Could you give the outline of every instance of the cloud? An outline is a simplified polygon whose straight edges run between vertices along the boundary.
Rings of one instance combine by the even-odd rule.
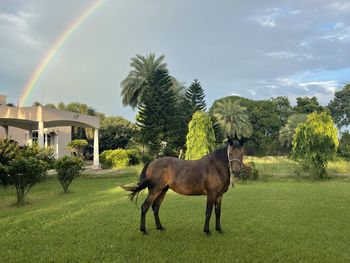
[[[339,22],[337,23],[336,23],[334,27],[328,35],[323,36],[323,39],[331,41],[340,40],[340,41],[348,39],[350,36],[350,26],[345,25],[344,23]]]
[[[28,104],[36,100],[46,103],[53,102],[79,100],[94,106],[97,110],[112,114],[122,115],[134,121],[135,112],[122,106],[120,92],[120,83],[130,70],[130,58],[138,54],[144,55],[154,51],[158,56],[164,54],[171,75],[182,82],[190,83],[196,78],[200,80],[206,93],[206,98],[208,107],[216,99],[232,94],[258,99],[265,99],[278,96],[289,96],[292,101],[298,96],[317,96],[324,105],[332,98],[333,90],[338,90],[346,83],[350,82],[350,71],[349,67],[350,55],[348,51],[350,18],[348,1],[315,0],[303,1],[281,1],[275,0],[257,1],[240,1],[222,0],[219,5],[213,1],[185,0],[123,1],[106,1],[74,31],[55,55],[38,81]],[[11,101],[15,103],[23,87],[52,44],[83,11],[92,1],[81,0],[71,1],[67,0],[55,1],[18,0],[16,1],[0,1],[0,56],[3,60],[0,64],[1,93],[6,93]]]
[[[287,16],[291,16],[296,15],[300,13],[300,10],[291,10],[280,8],[274,8],[265,10],[262,13],[264,14],[256,16],[255,19],[261,26],[272,28],[276,26],[277,20]]]
[[[31,23],[36,19],[35,15],[31,12],[27,10],[19,10],[15,13],[10,12],[6,13],[0,13],[0,29],[5,33],[7,33],[8,37],[12,37],[13,41],[17,41],[19,43],[26,45],[36,45],[40,43],[32,37],[31,30]]]

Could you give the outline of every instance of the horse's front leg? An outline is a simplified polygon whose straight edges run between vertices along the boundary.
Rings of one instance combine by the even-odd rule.
[[[215,207],[216,223],[216,231],[219,231],[217,232],[222,233],[221,223],[220,221],[221,211],[221,207],[222,195],[220,196],[218,196],[215,201]]]
[[[204,229],[204,232],[208,234],[206,235],[210,235],[211,234],[209,228],[210,217],[211,217],[213,207],[215,198],[209,195],[207,195],[207,201],[206,210],[206,214],[205,212],[206,217]]]

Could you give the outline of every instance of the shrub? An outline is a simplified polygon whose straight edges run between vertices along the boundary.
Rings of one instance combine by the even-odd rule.
[[[43,161],[32,156],[28,158],[22,156],[18,156],[9,162],[7,169],[9,186],[10,184],[16,188],[17,200],[17,204],[24,204],[24,199],[27,194],[31,188],[31,187],[42,180],[47,171],[49,166]]]
[[[140,162],[140,154],[138,150],[133,150],[117,149],[115,150],[109,150],[105,151],[100,155],[100,159],[102,167],[103,168],[120,168],[136,164]]]
[[[68,150],[73,154],[82,159],[83,159],[84,154],[86,147],[87,149],[88,143],[86,140],[82,139],[71,140],[67,145],[67,150]]]
[[[4,186],[5,187],[10,184],[9,183],[9,178],[6,169],[6,167],[11,160],[16,156],[19,150],[18,144],[16,142],[8,140],[0,140],[0,185]]]
[[[257,170],[254,162],[251,162],[247,164],[243,164],[240,177],[243,180],[257,180],[259,176],[259,171]]]
[[[202,111],[198,111],[193,114],[191,121],[188,126],[189,130],[186,139],[186,147],[187,149],[185,155],[185,159],[190,160],[194,160],[199,159],[205,155],[211,152],[215,147],[215,142],[216,142],[214,130],[213,129],[211,120],[208,114]]]
[[[318,179],[326,178],[327,173],[326,168],[329,161],[334,158],[338,148],[339,142],[337,136],[337,130],[331,117],[325,112],[319,114],[315,113],[308,115],[306,122],[299,125],[296,129],[293,139],[293,150],[292,157],[296,160],[304,160],[310,167],[310,172]]]
[[[58,179],[63,187],[64,193],[67,193],[69,185],[73,182],[72,181],[80,176],[80,173],[83,169],[84,163],[80,158],[72,156],[65,156],[56,161],[55,166],[55,170],[57,171],[58,175]]]
[[[23,204],[25,197],[33,185],[41,181],[49,168],[51,167],[54,157],[52,149],[44,149],[37,146],[19,148],[16,143],[6,140],[0,142],[0,158],[1,162],[0,169],[0,184],[4,186],[10,185],[16,187],[17,199],[17,204]]]

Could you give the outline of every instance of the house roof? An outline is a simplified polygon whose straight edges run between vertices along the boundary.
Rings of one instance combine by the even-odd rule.
[[[38,129],[38,122],[44,122],[44,127],[46,128],[64,126],[74,126],[92,128],[100,128],[100,121],[99,117],[92,116],[83,114],[59,110],[55,109],[51,109],[40,106],[32,107],[11,107],[0,105],[0,125],[5,126],[11,126],[28,130],[34,130]]]

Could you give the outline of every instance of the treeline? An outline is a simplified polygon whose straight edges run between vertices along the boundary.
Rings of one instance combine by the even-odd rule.
[[[164,55],[158,58],[153,54],[146,56],[139,55],[131,59],[131,70],[129,74],[121,83],[123,100],[124,105],[138,108],[137,124],[139,128],[138,141],[148,152],[153,157],[164,155],[177,155],[182,151],[186,151],[186,137],[189,131],[188,126],[193,114],[197,111],[206,111],[205,95],[200,83],[197,79],[187,88],[169,74],[165,63],[163,63]],[[287,97],[279,97],[257,101],[237,96],[230,96],[216,100],[207,112],[210,117],[213,128],[215,132],[216,145],[221,145],[227,136],[235,134],[248,138],[245,149],[249,155],[286,155],[290,153],[295,129],[299,124],[306,121],[306,116],[314,112],[326,112],[331,115],[339,128],[350,124],[350,85],[346,85],[343,90],[336,92],[333,100],[325,107],[320,105],[316,97],[297,97],[297,105],[293,107]],[[347,133],[342,137],[347,138]]]
[[[222,144],[228,136],[236,134],[240,137],[248,138],[245,145],[246,155],[289,155],[292,149],[292,143],[295,130],[300,124],[305,122],[308,115],[315,112],[319,113],[324,112],[331,115],[339,130],[350,124],[350,85],[346,85],[343,89],[335,93],[333,100],[326,106],[321,106],[316,97],[298,97],[295,106],[292,106],[288,98],[281,96],[265,100],[253,100],[237,96],[229,96],[217,100],[207,109],[204,90],[200,82],[196,79],[187,87],[170,74],[164,61],[164,56],[157,57],[153,54],[144,56],[138,55],[130,60],[131,71],[121,83],[123,104],[138,110],[135,124],[118,116],[106,116],[88,105],[75,102],[67,104],[60,103],[56,105],[50,104],[44,106],[97,116],[101,117],[100,142],[100,151],[119,149],[138,149],[145,159],[151,159],[161,156],[175,156],[185,158],[188,144],[193,145],[193,141],[197,141],[204,135],[210,138],[211,128],[214,132],[214,143],[211,143],[211,139],[207,142],[207,150]],[[72,127],[72,139],[85,139],[92,144],[92,133],[88,128]],[[350,157],[350,133],[344,132],[341,137],[339,151],[340,155]],[[194,113],[199,111],[204,113],[191,126],[197,125],[196,133],[190,133],[189,125]],[[205,115],[209,117],[210,128],[202,123],[208,123]]]

